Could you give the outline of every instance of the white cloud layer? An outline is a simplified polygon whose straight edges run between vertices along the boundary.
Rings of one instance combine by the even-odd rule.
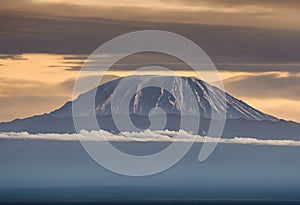
[[[122,142],[131,142],[135,141],[150,142],[172,142],[176,141],[181,142],[189,142],[195,140],[195,142],[204,142],[205,140],[208,142],[215,142],[219,139],[201,136],[192,134],[182,130],[178,131],[168,131],[170,130],[156,131],[146,130],[142,132],[123,132],[119,134],[113,134],[102,130],[90,132],[83,130],[78,134],[56,134],[52,133],[46,134],[30,134],[26,132],[10,132],[0,133],[0,139],[7,139],[32,140],[47,140],[70,141],[77,141],[81,140],[86,141],[105,141],[103,140]],[[290,140],[264,140],[253,138],[248,138],[237,137],[233,138],[220,138],[218,143],[231,144],[245,144],[260,145],[283,146],[300,146],[300,141]]]

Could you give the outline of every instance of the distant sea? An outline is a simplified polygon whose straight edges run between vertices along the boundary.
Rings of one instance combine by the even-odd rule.
[[[176,165],[161,173],[144,177],[137,177],[123,176],[109,171],[95,163],[87,154],[78,141],[33,140],[15,139],[0,139],[0,202],[21,203],[41,203],[104,204],[297,204],[300,199],[300,147],[296,146],[249,145],[235,144],[219,144],[211,156],[204,163],[197,160],[202,143],[195,143],[189,153]],[[168,146],[167,142],[136,143],[132,142],[111,142],[121,150],[132,152],[148,152],[158,150]]]

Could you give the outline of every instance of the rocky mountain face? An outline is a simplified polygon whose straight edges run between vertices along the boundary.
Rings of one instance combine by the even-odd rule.
[[[157,76],[148,78],[144,76],[132,76],[125,79],[121,78],[103,84],[93,89],[78,96],[76,100],[68,102],[60,108],[50,113],[23,119],[19,119],[9,122],[0,123],[0,132],[15,132],[26,131],[30,133],[72,133],[76,132],[73,121],[72,108],[73,103],[77,103],[92,102],[77,113],[78,117],[88,119],[94,111],[100,129],[115,133],[120,131],[116,125],[113,115],[122,121],[127,113],[134,125],[141,129],[147,129],[151,123],[149,118],[155,121],[159,121],[161,117],[161,113],[149,115],[154,108],[159,108],[167,115],[165,129],[172,130],[179,130],[182,117],[191,120],[200,120],[198,134],[202,135],[206,135],[211,123],[211,113],[223,114],[226,112],[226,117],[225,127],[222,136],[227,138],[238,137],[254,137],[258,139],[288,139],[299,140],[300,124],[294,122],[282,120],[264,113],[250,106],[244,102],[201,80],[189,77],[178,78],[171,76]],[[124,101],[128,101],[128,107],[125,109],[119,105]],[[192,92],[191,96],[186,97],[187,89]],[[190,98],[197,99],[193,102],[197,105],[191,104]],[[196,113],[195,106],[198,107],[199,112]],[[116,94],[118,90],[124,91]],[[89,127],[85,130],[92,130]],[[147,87],[143,88],[146,85],[151,85]]]

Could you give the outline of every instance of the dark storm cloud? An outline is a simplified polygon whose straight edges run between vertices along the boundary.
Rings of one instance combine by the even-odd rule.
[[[258,72],[256,73],[263,72],[283,72],[296,73],[300,72],[300,63],[290,63],[284,64],[276,62],[268,64],[262,63],[254,64],[256,63],[250,63],[230,64],[220,64],[216,63],[216,68],[220,69],[219,70],[229,71],[233,71],[252,72]]]
[[[196,43],[207,52],[214,62],[220,63],[219,69],[224,70],[261,71],[280,70],[294,72],[299,72],[300,68],[296,65],[283,65],[287,64],[300,62],[300,31],[286,31],[245,27],[184,24],[145,23],[92,19],[66,18],[48,18],[24,16],[2,15],[0,19],[0,38],[1,52],[10,54],[31,53],[50,53],[73,54],[82,54],[87,55],[91,53],[99,46],[105,42],[121,34],[144,29],[154,29],[165,30],[177,33],[190,39]],[[278,66],[274,65],[260,65],[261,63],[274,64],[281,64]],[[80,55],[79,60],[85,57]],[[247,64],[254,64],[248,67]]]
[[[175,57],[165,54],[161,53],[149,52],[143,52],[129,55],[122,59],[118,61],[112,66],[108,69],[111,71],[115,71],[126,70],[126,71],[135,70],[142,67],[155,66],[152,70],[154,70],[158,67],[162,67],[174,70],[187,70],[192,69],[188,65],[179,59]],[[98,57],[97,62],[92,60],[86,61],[86,65],[88,65],[88,70],[94,70],[107,69],[110,62],[111,56],[112,54],[107,55],[109,56]],[[84,62],[79,62],[78,66],[69,67],[69,70],[80,70]]]
[[[131,21],[115,20],[100,18],[89,18],[80,14],[97,13],[116,16],[121,15],[120,8],[113,8],[116,10],[110,10],[106,8],[94,8],[63,3],[55,4],[35,4],[29,0],[20,0],[14,1],[0,0],[1,5],[0,24],[0,37],[1,53],[5,54],[40,53],[71,54],[79,55],[65,58],[66,62],[73,62],[73,60],[83,60],[103,43],[119,35],[137,30],[152,29],[164,30],[174,32],[190,39],[203,48],[216,64],[219,70],[259,72],[268,71],[277,71],[300,72],[300,30],[287,29],[263,28],[252,26],[245,26],[248,21],[242,18],[246,10],[241,9],[233,12],[235,16],[231,16],[229,22],[235,21],[245,25],[228,26],[228,24],[210,25],[202,24],[211,22],[219,11],[208,11],[212,13],[188,11],[194,20],[200,19],[200,23],[189,24],[185,23],[167,23],[162,21],[168,16],[175,19],[179,18],[175,12],[153,13],[146,9],[140,11],[135,8],[122,8],[123,12],[136,13],[142,16],[143,12],[156,17],[162,22],[158,23],[145,22],[146,17],[134,21],[131,17]],[[300,4],[293,1],[271,1],[246,1],[228,0],[196,1],[190,0],[186,1],[174,0],[176,2],[188,5],[199,4],[213,5],[222,7],[238,7],[255,5],[261,8],[253,10],[268,12],[264,10],[264,6],[278,8],[279,4],[295,9]],[[124,62],[114,67],[120,70],[129,70],[128,66],[133,67],[142,66],[136,62]],[[186,66],[173,62],[173,66],[166,58],[158,64],[172,65],[173,69],[180,70],[188,69]],[[67,63],[71,70],[80,69],[83,62],[74,62],[75,66]],[[281,12],[283,18],[298,20],[294,18],[288,18],[288,14]],[[75,15],[72,17],[61,17],[68,13]],[[140,62],[146,62],[148,58],[140,58]],[[223,19],[217,15],[218,20]],[[206,17],[212,18],[206,21]],[[277,25],[281,25],[274,20]]]
[[[0,0],[0,9],[3,12],[18,11],[18,13],[29,12],[40,15],[44,15],[60,17],[62,16],[75,17],[91,17],[120,20],[127,20],[143,22],[165,22],[188,23],[222,25],[233,25],[257,27],[265,28],[290,29],[294,30],[296,27],[299,31],[299,4],[291,1],[249,1],[228,0],[223,1],[219,0],[205,0],[201,1],[189,0],[172,0],[168,1],[164,0],[140,1],[126,1],[120,0],[110,1],[87,1],[83,2],[78,0],[38,1],[40,0],[16,0],[12,1],[6,0]]]
[[[19,55],[10,55],[12,54],[8,55],[1,55],[0,53],[0,59],[4,59],[19,60],[27,60],[27,59]]]
[[[134,70],[143,67],[150,66],[154,66],[152,70],[159,69],[158,67],[162,67],[173,70],[183,71],[192,69],[189,65],[177,58],[162,53],[142,52],[144,53],[133,54],[126,57],[120,60],[108,69],[114,71],[122,70],[127,71]],[[215,65],[218,70],[229,71],[255,72],[270,72],[274,71],[279,72],[283,71],[287,72],[294,73],[300,72],[300,63],[288,63],[290,64],[274,63],[269,64],[263,63],[243,63],[243,60],[239,63],[218,63],[217,59]],[[87,61],[89,62],[85,65],[89,65],[89,70],[100,70],[101,68],[106,69],[108,68],[108,62],[110,62],[110,58],[106,57],[103,61],[98,64],[92,61]],[[82,66],[85,61],[76,61],[67,63],[75,64],[71,66],[65,65],[58,66],[60,67],[64,67],[68,66],[67,70],[81,70]],[[227,61],[232,62],[233,60],[228,57],[225,59],[220,58],[221,62]],[[202,66],[200,61],[197,65],[201,65],[201,69],[206,70],[207,66],[203,65]],[[76,55],[72,58],[76,59]]]
[[[168,2],[176,2],[184,4],[197,5],[201,4],[199,5],[207,4],[212,5],[227,6],[231,7],[244,6],[254,6],[252,5],[274,7],[278,6],[291,7],[295,7],[300,6],[300,1],[294,0],[283,0],[285,1],[279,0],[201,0],[203,1],[195,0],[168,0]]]
[[[77,55],[75,56],[64,56],[63,59],[66,60],[86,60],[88,57],[88,55]]]
[[[293,75],[287,76],[282,76],[275,74],[265,74],[267,75],[248,76],[244,76],[234,77],[229,79],[224,82],[226,90],[232,94],[237,96],[241,96],[259,98],[267,99],[274,98],[282,98],[287,99],[300,100],[300,76]]]
[[[74,65],[81,65],[85,62],[83,61],[63,61],[62,64],[67,65],[71,65],[69,64]]]

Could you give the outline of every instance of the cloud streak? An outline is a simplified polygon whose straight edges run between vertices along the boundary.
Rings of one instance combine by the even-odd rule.
[[[162,0],[142,1],[126,1],[122,0],[108,1],[89,1],[69,0],[58,0],[54,1],[48,0],[38,0],[34,1],[26,0],[9,1],[5,0],[0,0],[2,11],[11,11],[26,12],[40,15],[78,17],[84,18],[89,17],[119,20],[155,22],[175,22],[200,24],[221,25],[231,25],[259,27],[294,29],[299,28],[299,25],[295,19],[299,18],[298,8],[300,4],[295,1],[286,1],[282,2],[276,1],[242,1],[230,0],[222,1],[218,0],[208,1],[198,1],[190,0],[186,1],[178,0],[168,1]]]
[[[106,16],[102,17],[64,16],[65,13],[77,13],[75,12],[67,12],[69,8],[87,9],[88,13],[92,12],[84,6],[64,4],[34,4],[30,1],[21,0],[19,3],[9,3],[6,0],[1,9],[7,8],[1,15],[0,21],[1,31],[0,36],[1,52],[9,54],[34,53],[77,54],[79,64],[84,58],[82,54],[87,55],[93,52],[96,48],[112,38],[122,34],[138,30],[153,29],[170,31],[189,38],[203,48],[216,64],[220,70],[256,72],[269,71],[279,71],[300,72],[300,58],[298,54],[300,51],[299,35],[300,37],[299,17],[288,17],[298,23],[292,27],[293,29],[262,27],[251,25],[247,25],[243,19],[239,15],[235,14],[231,19],[240,21],[241,25],[227,24],[223,22],[213,23],[209,20],[206,21],[204,17],[209,16],[219,19],[214,15],[209,15],[205,12],[186,12],[195,19],[203,19],[203,22],[188,23],[179,21],[178,14],[173,12],[151,13],[151,16],[157,16],[157,21],[147,21],[148,16],[147,14],[148,10],[143,10],[144,18],[125,18],[111,19]],[[47,15],[41,11],[50,10],[57,7],[61,10],[61,15],[55,14]],[[172,19],[177,19],[173,23],[165,22],[166,15],[171,15]],[[121,12],[117,11],[106,12],[117,17]],[[24,8],[34,8],[39,14],[30,12]],[[281,23],[275,19],[271,20],[278,25],[287,25],[287,23]],[[127,9],[132,13],[137,12],[137,9]],[[77,69],[81,66],[75,65],[72,69]],[[263,22],[256,18],[255,22]],[[19,7],[20,12],[14,6]],[[119,68],[126,69],[125,66]],[[21,7],[18,5],[27,5]]]
[[[192,141],[199,142],[204,142],[205,140],[208,142],[215,142],[219,141],[215,138],[194,135],[182,130],[178,131],[179,132],[166,130],[162,131],[154,131],[146,130],[142,132],[123,132],[117,135],[102,130],[90,132],[83,130],[78,134],[30,134],[26,132],[15,133],[15,132],[0,133],[0,139],[11,140],[44,140],[67,141],[78,141],[79,139],[85,141],[101,141],[128,142],[188,142]],[[300,141],[290,140],[262,140],[254,138],[247,138],[238,137],[229,139],[221,138],[218,143],[227,144],[244,144],[257,145],[280,146],[300,146]]]
[[[261,71],[286,70],[295,72],[300,70],[299,65],[300,59],[298,53],[300,53],[300,45],[299,40],[300,32],[296,31],[279,31],[241,27],[221,26],[196,25],[152,23],[129,23],[120,21],[113,23],[109,21],[105,20],[99,22],[89,21],[83,21],[76,19],[57,19],[6,17],[1,18],[2,30],[9,34],[9,37],[0,36],[1,52],[6,53],[39,53],[84,54],[90,54],[99,46],[111,39],[122,34],[138,30],[150,29],[165,30],[177,33],[190,39],[196,43],[205,50],[215,63],[220,64],[218,68],[222,70],[241,71]],[[16,28],[5,28],[5,25],[16,25]],[[27,31],[28,26],[32,27],[31,31]],[[80,54],[79,59],[83,58]],[[89,34],[85,33],[89,30]],[[119,69],[127,69],[123,67]]]
[[[231,93],[236,96],[243,96],[250,97],[267,99],[272,98],[279,98],[296,100],[300,100],[300,75],[292,75],[282,76],[278,74],[263,74],[261,75],[250,75],[246,76],[246,75],[235,77],[230,78],[225,81],[225,88]]]

